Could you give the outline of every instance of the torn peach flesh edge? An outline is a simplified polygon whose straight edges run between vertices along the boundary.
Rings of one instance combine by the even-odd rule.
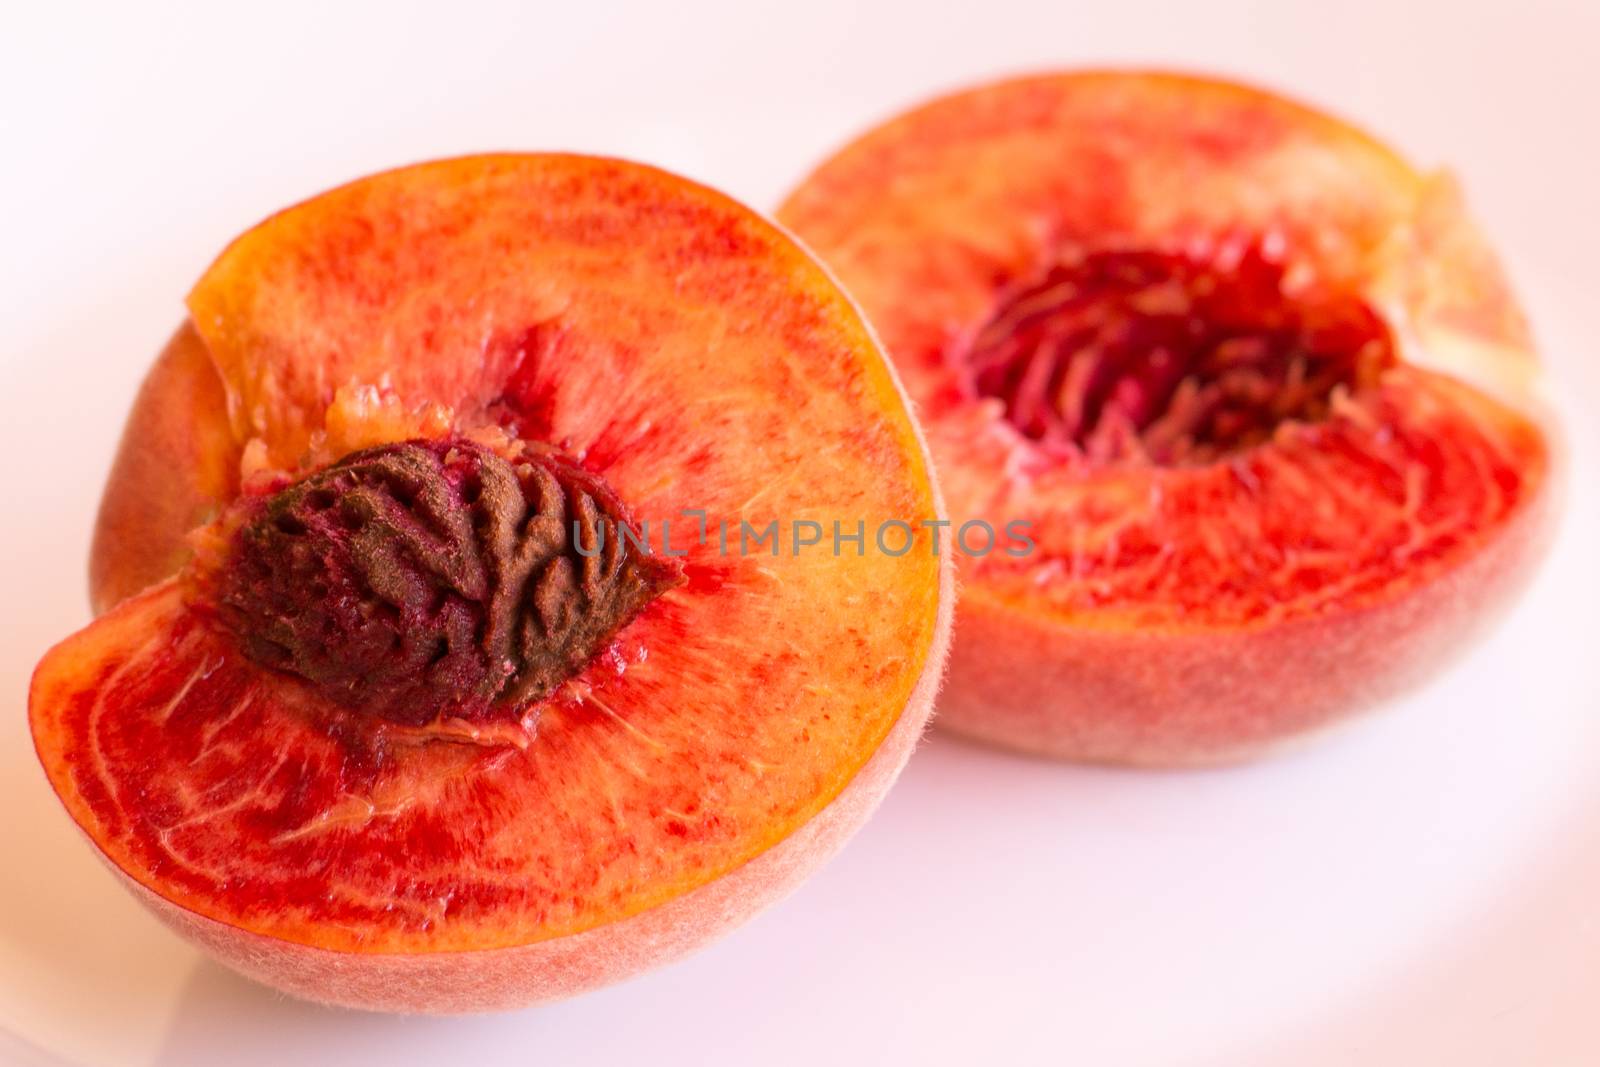
[[[1501,263],[1470,216],[1458,180],[1446,170],[1421,176],[1414,209],[1375,253],[1376,267],[1369,295],[1399,339],[1404,361],[1420,368],[1451,375],[1529,414],[1539,414],[1547,406],[1537,357],[1528,323],[1513,293]]]

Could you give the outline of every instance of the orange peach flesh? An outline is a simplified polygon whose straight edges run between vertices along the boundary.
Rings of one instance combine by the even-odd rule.
[[[404,1011],[507,1007],[607,982],[691,948],[794,886],[863,821],[907,757],[928,715],[944,656],[952,596],[948,563],[922,548],[900,557],[811,552],[722,556],[714,524],[763,526],[817,516],[866,521],[941,513],[920,440],[896,380],[852,305],[808,256],[767,223],[715,193],[645,167],[576,157],[498,155],[417,166],[348,185],[270,219],[231,246],[194,291],[190,309],[233,419],[226,441],[193,448],[194,470],[165,470],[149,453],[182,423],[172,406],[206,377],[155,372],[140,399],[103,515],[95,597],[104,604],[175,560],[190,508],[134,508],[143,491],[170,492],[191,503],[218,495],[198,470],[223,455],[242,458],[244,482],[317,465],[359,446],[451,432],[497,441],[516,434],[557,444],[598,474],[653,528],[669,519],[690,581],[655,601],[541,711],[537,734],[527,747],[424,743],[351,744],[316,691],[249,663],[213,624],[184,574],[150,588],[52,650],[37,670],[29,703],[39,755],[67,809],[109,860],[167,920],[245,972],[312,999]],[[705,509],[714,533],[701,545],[683,509]]]
[[[1419,175],[1386,148],[1331,118],[1251,88],[1160,74],[1093,73],[1027,78],[945,98],[883,125],[838,153],[793,193],[778,215],[830,265],[868,313],[919,406],[955,522],[1030,520],[1034,553],[961,558],[963,604],[940,721],[962,732],[1017,749],[1099,761],[1173,765],[1240,758],[1400,691],[1427,675],[1519,587],[1542,543],[1551,457],[1529,389],[1534,360],[1516,303],[1448,179]],[[1401,357],[1366,388],[1334,390],[1325,419],[1283,422],[1265,442],[1195,465],[1099,464],[1084,456],[1046,454],[1016,432],[997,400],[973,396],[960,357],[1005,294],[1066,254],[1125,249],[1226,258],[1232,249],[1266,246],[1289,263],[1294,284],[1357,295],[1388,321]]]

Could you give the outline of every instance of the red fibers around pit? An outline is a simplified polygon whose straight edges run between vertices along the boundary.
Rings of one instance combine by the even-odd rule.
[[[1289,290],[1285,266],[1253,246],[1242,253],[1206,261],[1180,254],[1148,251],[1099,251],[1060,260],[1038,279],[1010,293],[979,332],[963,360],[977,394],[1003,400],[1007,417],[1022,433],[1047,449],[1104,462],[1129,461],[1171,465],[1202,462],[1264,440],[1284,420],[1317,421],[1325,417],[1334,390],[1363,388],[1396,357],[1385,323],[1353,294]]]

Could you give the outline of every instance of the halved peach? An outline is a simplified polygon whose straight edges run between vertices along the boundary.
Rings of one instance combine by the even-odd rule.
[[[1027,77],[948,96],[879,126],[824,163],[790,197],[778,216],[817,251],[865,308],[919,405],[956,526],[978,522],[1019,535],[959,563],[964,593],[940,722],[1003,746],[1085,760],[1157,765],[1241,758],[1407,689],[1465,646],[1530,573],[1550,513],[1552,450],[1525,323],[1495,258],[1469,220],[1450,178],[1417,171],[1389,149],[1337,120],[1260,90],[1198,78],[1155,73],[1098,72]]]
[[[700,945],[791,889],[861,825],[905,761],[927,718],[944,659],[952,595],[948,560],[923,549],[897,556],[793,548],[799,520],[940,514],[940,501],[896,378],[854,307],[812,258],[768,222],[719,194],[648,167],[576,156],[502,154],[413,166],[349,184],[270,218],[230,245],[189,296],[191,316],[140,393],[106,497],[95,549],[94,598],[108,612],[47,654],[34,677],[29,708],[38,755],[68,812],[123,879],[167,922],[245,974],[310,999],[387,1010],[457,1011],[518,1006],[612,982]],[[775,521],[784,551],[738,551],[743,522],[761,534]]]

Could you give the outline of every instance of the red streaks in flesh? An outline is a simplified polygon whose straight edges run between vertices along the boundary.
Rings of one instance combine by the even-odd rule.
[[[203,606],[185,603],[179,587],[168,585],[124,605],[112,630],[82,660],[91,672],[59,692],[41,751],[58,790],[113,863],[171,899],[213,918],[277,936],[356,952],[377,944],[429,948],[467,947],[569,927],[653,881],[729,847],[749,827],[724,801],[707,808],[728,782],[750,773],[743,752],[718,745],[690,771],[666,773],[677,742],[670,717],[682,704],[643,653],[683,626],[669,598],[652,605],[547,706],[535,742],[525,749],[418,739],[389,724],[369,722],[319,698],[311,686],[249,662]],[[669,837],[691,851],[662,849]]]
[[[293,691],[276,692],[196,614],[178,613],[171,631],[127,658],[105,662],[95,684],[78,689],[62,716],[64,729],[87,743],[68,752],[74,784],[105,829],[144,869],[196,896],[225,895],[243,916],[299,905],[326,908],[337,922],[371,921],[380,910],[329,894],[325,874],[336,858],[313,859],[310,841],[298,847],[282,840],[333,806],[342,795],[369,792],[383,774],[388,760],[382,747],[332,732],[310,731],[286,708]],[[275,840],[284,855],[295,854],[306,864],[275,863],[276,877],[261,880],[239,877],[239,862]],[[233,822],[244,833],[216,835],[211,821]]]
[[[1549,467],[1549,452],[1538,426],[1462,384],[1402,365],[1386,369],[1377,385],[1336,405],[1322,421],[1288,427],[1262,446],[1203,465],[1095,468],[1075,474],[1080,489],[1034,516],[1039,551],[1023,561],[992,554],[980,566],[1000,587],[1045,600],[1064,613],[1144,625],[1251,624],[1377,602],[1424,583],[1469,558],[1536,499]]]
[[[553,440],[554,428],[548,376],[552,375],[562,359],[571,354],[565,350],[572,344],[570,333],[554,322],[536,324],[524,330],[498,335],[489,343],[491,351],[486,362],[507,364],[512,369],[499,397],[490,406],[490,414],[514,436],[530,440],[548,441],[566,449],[571,443]]]

